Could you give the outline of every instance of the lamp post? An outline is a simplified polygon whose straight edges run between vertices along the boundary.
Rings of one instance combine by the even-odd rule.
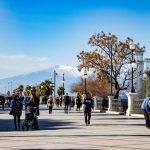
[[[9,81],[8,83],[8,92],[9,90]]]
[[[51,82],[50,85],[50,95],[52,95],[52,91],[53,89],[52,88],[54,87],[54,83]]]
[[[56,77],[57,73],[55,69],[54,71],[54,96],[55,98],[55,94],[56,82]]]
[[[65,79],[64,78],[64,74],[63,72],[63,77],[62,82],[63,86],[63,90],[62,94],[64,95],[64,85]]]
[[[87,73],[86,66],[85,68],[83,77],[84,79],[84,91],[85,95],[87,92],[86,87],[87,89],[86,85]]]
[[[10,91],[12,95],[12,80],[10,83]]]
[[[134,54],[133,53],[136,47],[135,48],[135,44],[131,44],[130,46],[132,58],[131,57],[131,61],[128,65],[129,68],[131,68],[131,73],[132,77],[131,78],[132,81],[131,84],[132,82],[131,87],[131,93],[135,93],[134,85],[132,84],[134,84],[133,81],[133,76],[134,68],[138,67],[137,66],[136,62],[135,64]]]
[[[112,95],[112,73],[113,69],[112,58],[112,45],[111,48],[111,57],[110,55],[111,59],[111,82],[110,80],[111,84],[111,97]]]

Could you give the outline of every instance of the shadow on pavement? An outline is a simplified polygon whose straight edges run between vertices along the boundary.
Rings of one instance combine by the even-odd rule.
[[[67,129],[76,129],[79,127],[71,126],[74,122],[68,122],[60,120],[55,121],[57,120],[52,120],[40,119],[39,122],[40,129],[38,130],[52,130]]]
[[[131,123],[130,124],[124,123],[111,123],[113,124],[109,123],[95,123],[97,124],[92,124],[92,126],[144,126],[145,128],[145,124],[143,123],[144,124]]]
[[[125,120],[144,120],[144,118],[125,118],[127,117],[119,118],[114,117],[116,118],[104,118],[100,117],[98,118],[93,118],[96,120],[122,120],[120,121]]]
[[[40,119],[38,120],[39,124],[39,129],[37,130],[53,130],[68,129],[76,129],[79,127],[71,126],[74,122],[68,122],[61,120],[56,120],[58,121],[54,120]],[[0,132],[6,132],[15,131],[14,128],[13,119],[0,119]],[[24,120],[21,120],[21,126],[23,121]],[[34,131],[38,131],[36,130],[31,130]],[[20,130],[21,132],[21,129]]]

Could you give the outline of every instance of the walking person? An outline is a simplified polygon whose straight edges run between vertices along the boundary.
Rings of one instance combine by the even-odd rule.
[[[39,116],[40,114],[39,109],[39,105],[40,99],[39,98],[36,94],[36,90],[35,89],[31,89],[31,94],[29,98],[29,102],[28,102],[27,106],[29,106],[29,108],[35,108],[31,111],[33,111],[34,114],[35,112],[36,116]],[[36,118],[36,123],[34,129],[38,129],[39,127],[38,122],[38,118]]]
[[[80,111],[80,110],[82,103],[81,97],[79,93],[77,93],[76,102],[76,111]]]
[[[62,103],[63,97],[61,96],[63,95],[59,96],[59,99],[60,107],[62,107]]]
[[[84,111],[85,123],[86,125],[90,125],[91,114],[91,110],[93,106],[93,100],[90,95],[89,93],[86,93],[83,98],[84,98],[83,104],[84,106]]]
[[[68,113],[68,110],[71,103],[70,96],[69,97],[67,92],[66,95],[64,97],[64,105],[65,103],[64,112],[67,113]]]
[[[5,97],[4,96],[0,96],[0,100],[2,105],[2,110],[4,110],[5,104]]]
[[[36,107],[37,111],[37,116],[39,116],[40,115],[39,110],[39,102],[40,102],[39,98],[36,94],[36,93],[35,89],[31,89],[31,94],[29,98],[29,102],[28,102],[27,106],[34,107]]]
[[[145,121],[145,125],[147,129],[150,129],[150,96],[147,96],[144,100],[141,106],[142,111],[143,110]]]
[[[25,96],[23,102],[24,107],[25,105],[25,111],[27,109],[27,105],[29,102],[29,97],[27,96]]]
[[[56,96],[55,100],[56,104],[56,105],[59,109],[60,103],[59,96]]]
[[[52,112],[53,104],[53,99],[52,95],[50,95],[47,102],[47,105],[49,109],[49,114],[53,113]]]
[[[13,115],[14,116],[14,120],[15,130],[17,130],[17,126],[20,130],[20,117],[22,113],[23,105],[23,103],[19,96],[20,95],[15,95],[12,101],[11,102],[10,106],[11,108],[10,115]],[[18,123],[18,127],[17,125]]]

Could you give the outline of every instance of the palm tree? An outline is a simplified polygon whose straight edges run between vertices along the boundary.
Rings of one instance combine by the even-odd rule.
[[[27,85],[25,89],[25,95],[28,96],[30,95],[31,86],[29,85]]]
[[[66,90],[62,87],[58,87],[57,94],[60,95],[58,96],[63,95],[63,91]],[[64,91],[64,93],[65,93],[65,92]]]
[[[24,86],[23,85],[19,85],[14,91],[16,92],[14,93],[17,93],[22,96],[22,93],[24,89]]]

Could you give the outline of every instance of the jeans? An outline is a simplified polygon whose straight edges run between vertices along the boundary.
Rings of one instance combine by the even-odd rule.
[[[17,119],[18,121],[18,128],[20,128],[20,116],[18,115],[19,116],[14,115],[14,121],[15,129],[17,129]]]
[[[5,104],[2,104],[2,110],[4,110],[4,108]]]
[[[69,113],[68,112],[69,105],[67,104],[65,104],[65,108],[64,109],[65,113]]]
[[[49,114],[53,113],[52,112],[52,106],[49,106]]]
[[[90,124],[91,114],[91,112],[84,112],[85,122],[86,124]]]

